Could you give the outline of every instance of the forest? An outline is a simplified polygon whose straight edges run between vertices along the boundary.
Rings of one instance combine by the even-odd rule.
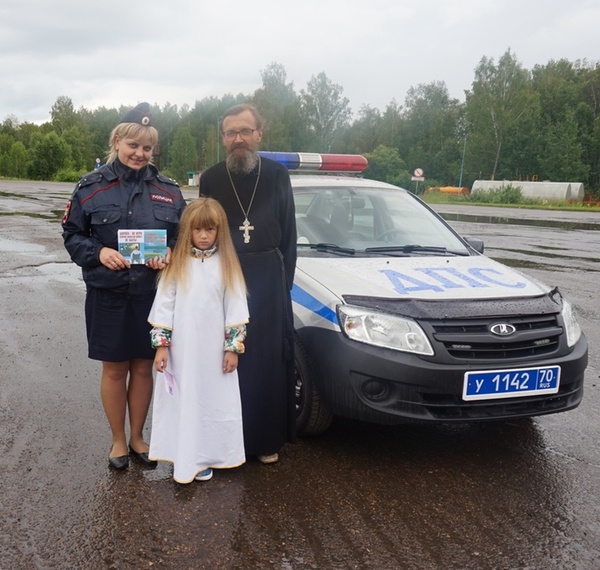
[[[382,110],[365,105],[354,113],[341,87],[330,80],[324,72],[312,76],[304,89],[297,90],[281,64],[274,62],[261,71],[262,85],[253,93],[199,99],[192,105],[153,105],[154,122],[160,134],[160,143],[155,150],[155,164],[168,175],[187,185],[189,172],[199,172],[223,158],[224,150],[220,143],[220,116],[227,107],[240,102],[253,102],[264,116],[266,125],[261,146],[262,150],[364,154],[370,162],[365,176],[412,189],[411,174],[416,167],[424,169],[427,186],[470,186],[474,180],[539,180],[582,182],[589,197],[600,198],[600,62],[557,60],[526,70],[509,48],[498,60],[483,56],[474,71],[474,79],[462,102],[450,97],[444,80],[410,87],[402,104],[393,100]],[[60,95],[49,112],[50,120],[40,125],[20,121],[11,114],[0,124],[0,177],[76,182],[81,175],[93,169],[97,156],[103,162],[107,152],[109,134],[126,110],[139,102],[130,100],[119,108],[75,109],[70,96]]]

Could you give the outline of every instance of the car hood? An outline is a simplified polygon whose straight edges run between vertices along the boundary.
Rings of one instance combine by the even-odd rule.
[[[347,295],[367,295],[372,297],[429,299],[434,300],[504,298],[542,295],[550,291],[550,287],[520,272],[484,256],[454,257],[376,257],[362,258],[298,257],[295,285],[309,292],[316,287],[324,287],[341,299]]]

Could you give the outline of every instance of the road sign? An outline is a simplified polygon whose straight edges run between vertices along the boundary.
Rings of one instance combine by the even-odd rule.
[[[426,179],[422,176],[412,176],[411,179],[411,181],[423,181]]]
[[[418,178],[423,177],[424,173],[423,169],[421,168],[416,168],[413,173],[414,175],[414,177]]]

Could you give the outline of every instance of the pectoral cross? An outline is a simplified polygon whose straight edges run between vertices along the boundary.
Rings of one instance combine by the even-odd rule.
[[[249,243],[250,241],[250,235],[249,231],[254,230],[254,226],[250,225],[250,221],[246,218],[241,226],[239,226],[239,230],[243,230],[244,239],[244,243]]]

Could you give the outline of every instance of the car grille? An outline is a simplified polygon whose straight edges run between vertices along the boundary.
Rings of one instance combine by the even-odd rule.
[[[436,344],[441,344],[452,358],[460,360],[498,361],[502,360],[528,358],[549,355],[557,351],[562,330],[557,321],[556,315],[530,315],[522,317],[515,317],[499,320],[473,318],[473,319],[456,320],[428,321],[430,333]],[[499,322],[511,324],[516,330],[512,335],[503,337],[494,335],[490,331],[490,327]]]
[[[458,420],[482,420],[547,414],[573,408],[579,403],[582,397],[582,388],[583,378],[579,377],[562,383],[558,394],[535,397],[511,398],[488,401],[479,401],[466,403],[457,395],[439,394],[426,390],[422,390],[419,396],[420,404],[407,404],[415,415],[447,421]]]
[[[445,381],[434,382],[427,385],[421,385],[403,381],[399,378],[393,380],[383,379],[352,372],[351,377],[355,392],[369,408],[362,419],[381,422],[384,415],[390,423],[394,423],[391,417],[397,418],[399,423],[408,419],[430,421],[470,421],[493,420],[535,416],[564,411],[576,407],[581,401],[583,394],[583,373],[571,369],[561,380],[559,392],[555,394],[505,398],[465,402],[462,398],[462,376]],[[371,391],[367,396],[364,388],[375,381],[379,382],[381,398],[374,398]],[[368,415],[373,410],[373,416]]]

